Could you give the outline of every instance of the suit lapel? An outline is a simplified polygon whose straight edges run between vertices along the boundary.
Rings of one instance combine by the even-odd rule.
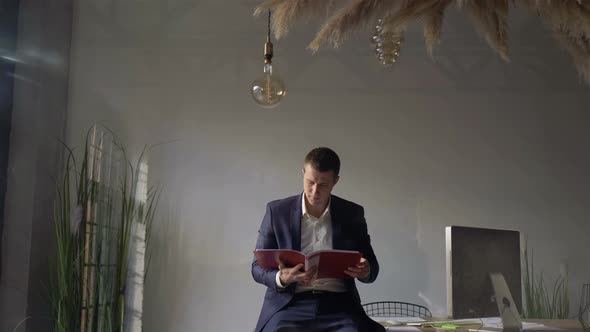
[[[302,206],[302,194],[296,197],[300,199],[295,199],[293,204],[291,208],[291,215],[290,219],[291,224],[292,244],[292,249],[294,250],[301,251],[301,228]]]
[[[330,212],[332,224],[332,243],[333,249],[341,249],[342,247],[341,243],[342,235],[342,225],[340,222],[340,218],[338,206],[338,198],[332,195],[330,205]]]

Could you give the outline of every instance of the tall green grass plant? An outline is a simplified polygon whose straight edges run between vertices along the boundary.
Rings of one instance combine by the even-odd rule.
[[[531,252],[529,261],[529,256],[528,247],[525,242],[525,248],[523,254],[523,280],[525,304],[523,315],[524,318],[551,319],[567,319],[569,316],[570,302],[568,292],[568,276],[566,271],[565,275],[558,276],[552,284],[551,288],[545,285],[545,281],[543,272],[536,273],[534,265],[534,258]]]
[[[138,193],[141,166],[145,161],[145,148],[135,164],[130,162],[123,147],[108,130],[94,127],[87,134],[81,158],[81,163],[77,163],[74,150],[64,145],[67,152],[63,175],[57,183],[57,196],[54,208],[54,216],[57,257],[52,263],[49,291],[55,332],[123,332],[126,313],[126,288],[131,254],[130,247],[132,242],[134,225],[141,224],[146,233],[144,237],[147,244],[159,197],[159,191],[152,188]],[[148,188],[144,182],[143,188]]]

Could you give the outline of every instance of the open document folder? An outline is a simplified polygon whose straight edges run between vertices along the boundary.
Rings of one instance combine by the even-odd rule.
[[[399,331],[415,331],[420,330],[413,326],[408,326],[407,323],[415,323],[424,322],[424,319],[416,317],[390,317],[385,316],[381,317],[369,317],[373,320],[377,322],[386,327],[386,330]]]

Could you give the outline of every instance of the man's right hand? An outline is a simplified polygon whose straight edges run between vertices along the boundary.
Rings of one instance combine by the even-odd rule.
[[[279,267],[280,273],[279,278],[282,285],[286,286],[292,283],[297,282],[302,282],[306,287],[311,283],[313,275],[315,274],[316,267],[312,267],[312,268],[305,272],[300,271],[304,268],[304,264],[299,264],[291,268],[287,267],[280,261]]]

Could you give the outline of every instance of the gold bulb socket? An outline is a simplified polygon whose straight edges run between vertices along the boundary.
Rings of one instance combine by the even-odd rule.
[[[264,59],[265,64],[270,64],[273,56],[273,44],[269,41],[268,40],[265,44],[264,49]]]

